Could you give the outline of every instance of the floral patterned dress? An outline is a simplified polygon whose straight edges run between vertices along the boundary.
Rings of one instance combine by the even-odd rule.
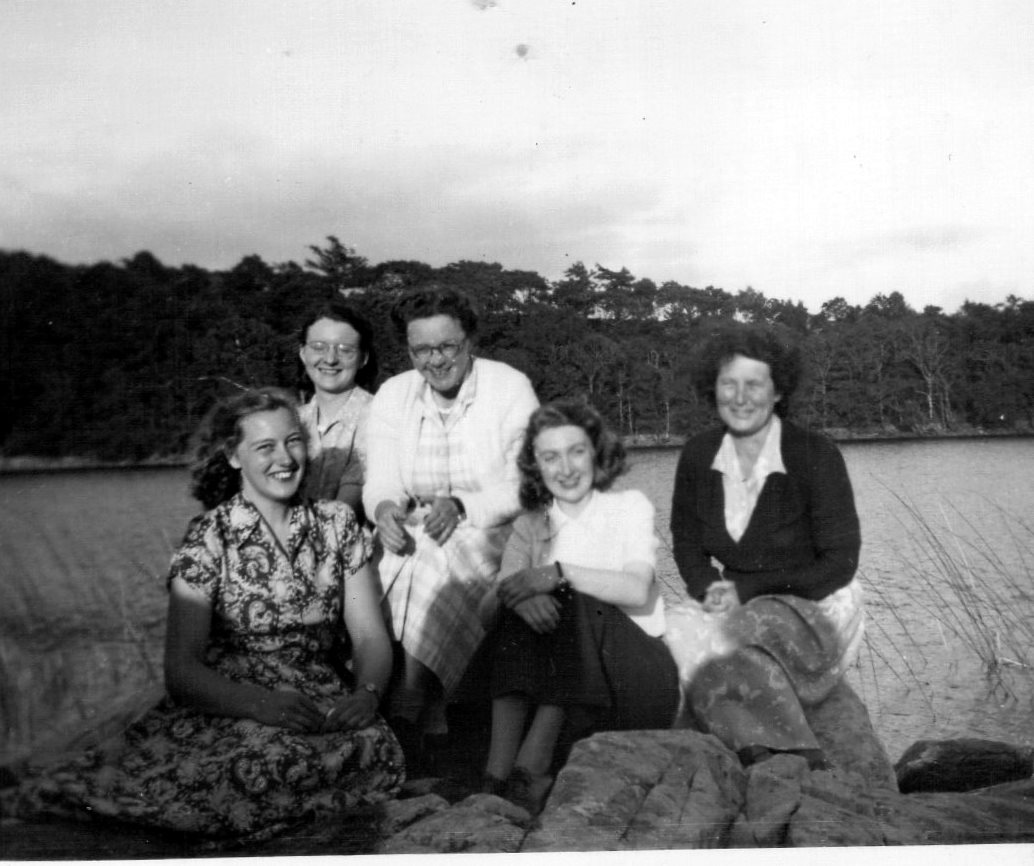
[[[396,740],[382,718],[364,730],[303,735],[248,719],[215,716],[175,704],[168,697],[116,738],[61,766],[47,768],[21,785],[18,811],[88,812],[113,818],[210,835],[266,838],[302,820],[344,812],[359,805],[384,800],[396,792],[403,778],[403,756]],[[311,502],[292,509],[287,549],[282,549],[254,506],[239,495],[194,520],[172,561],[169,582],[178,577],[205,594],[212,602],[213,618],[207,664],[230,680],[303,692],[326,711],[349,691],[327,659],[342,612],[342,584],[370,558],[370,540],[347,505],[335,502]]]

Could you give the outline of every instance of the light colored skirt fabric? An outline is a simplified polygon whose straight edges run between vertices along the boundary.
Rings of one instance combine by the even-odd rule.
[[[424,532],[423,521],[427,508],[418,508],[408,516],[406,526],[415,543],[412,554],[398,555],[385,550],[379,564],[379,571],[393,639],[399,641],[407,652],[429,668],[439,679],[447,696],[455,690],[485,634],[479,614],[480,603],[493,586],[500,564],[503,548],[511,530],[509,525],[488,529],[460,525],[442,546]]]
[[[675,727],[696,727],[714,734],[735,749],[759,745],[774,749],[802,749],[819,747],[804,717],[803,707],[821,702],[856,659],[864,628],[861,586],[855,581],[817,602],[788,595],[759,596],[725,614],[708,613],[694,600],[669,606],[666,612],[667,628],[664,639],[679,668],[681,700]]]

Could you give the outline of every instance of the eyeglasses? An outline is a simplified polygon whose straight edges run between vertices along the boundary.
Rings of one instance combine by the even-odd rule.
[[[435,352],[439,353],[442,357],[448,360],[453,360],[464,346],[464,341],[448,341],[435,345],[421,345],[408,347],[410,352],[417,360],[426,361],[430,359]]]
[[[327,355],[336,352],[336,354],[344,359],[350,360],[356,358],[359,352],[357,347],[339,343],[331,343],[324,341],[308,341],[305,345],[312,351],[319,355]]]

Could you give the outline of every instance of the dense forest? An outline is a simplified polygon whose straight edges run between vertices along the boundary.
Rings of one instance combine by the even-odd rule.
[[[507,362],[529,374],[541,398],[585,394],[622,432],[641,441],[669,441],[714,423],[712,413],[692,393],[690,368],[694,347],[714,322],[731,319],[777,324],[800,336],[810,375],[794,402],[794,417],[840,436],[1034,431],[1034,302],[1011,296],[999,304],[967,303],[952,314],[934,306],[916,312],[897,291],[877,295],[863,307],[834,296],[813,313],[800,304],[772,299],[749,287],[736,293],[639,278],[627,271],[575,263],[558,282],[492,263],[463,260],[438,269],[416,261],[389,261],[374,265],[332,236],[304,262],[271,264],[250,255],[228,271],[166,266],[146,251],[118,264],[68,265],[25,252],[0,252],[0,456],[77,457],[130,461],[183,455],[202,414],[235,383],[301,385],[297,351],[299,319],[316,303],[341,293],[368,315],[376,328],[381,380],[410,364],[387,319],[392,302],[408,285],[431,279],[468,291],[483,312],[478,352]]]

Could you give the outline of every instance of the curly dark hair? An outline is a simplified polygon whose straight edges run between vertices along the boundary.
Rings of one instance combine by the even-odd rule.
[[[401,341],[406,342],[408,326],[412,321],[445,314],[458,322],[469,339],[476,334],[478,323],[478,313],[469,297],[455,288],[437,283],[424,283],[407,290],[395,303],[391,311],[391,320]]]
[[[298,419],[297,402],[288,391],[273,386],[254,389],[246,389],[220,401],[208,412],[199,429],[195,460],[192,466],[190,492],[208,510],[228,500],[241,489],[240,471],[230,466],[229,457],[243,438],[243,420],[254,413],[287,409]]]
[[[595,468],[592,488],[602,491],[607,490],[616,478],[627,470],[625,448],[619,436],[610,429],[598,411],[585,401],[572,399],[558,399],[542,405],[531,414],[517,462],[521,475],[519,494],[521,505],[526,509],[531,510],[547,506],[552,502],[553,496],[546,487],[534,453],[534,444],[538,435],[545,429],[566,426],[576,426],[585,430],[593,447]]]
[[[298,343],[303,346],[307,341],[309,328],[321,319],[328,319],[350,325],[359,335],[359,349],[366,357],[365,363],[357,370],[355,380],[357,385],[372,392],[378,372],[378,363],[374,343],[374,331],[369,321],[353,307],[341,301],[331,300],[312,310],[303,320],[298,332]],[[303,391],[311,391],[311,386],[303,366],[300,362],[299,379]]]
[[[775,405],[775,411],[781,418],[788,414],[790,401],[803,376],[803,364],[800,348],[792,341],[786,332],[770,327],[752,324],[728,323],[715,330],[699,347],[694,368],[694,386],[699,396],[713,408],[717,407],[715,388],[718,375],[722,367],[738,355],[765,363],[769,368],[775,391],[781,398]]]

